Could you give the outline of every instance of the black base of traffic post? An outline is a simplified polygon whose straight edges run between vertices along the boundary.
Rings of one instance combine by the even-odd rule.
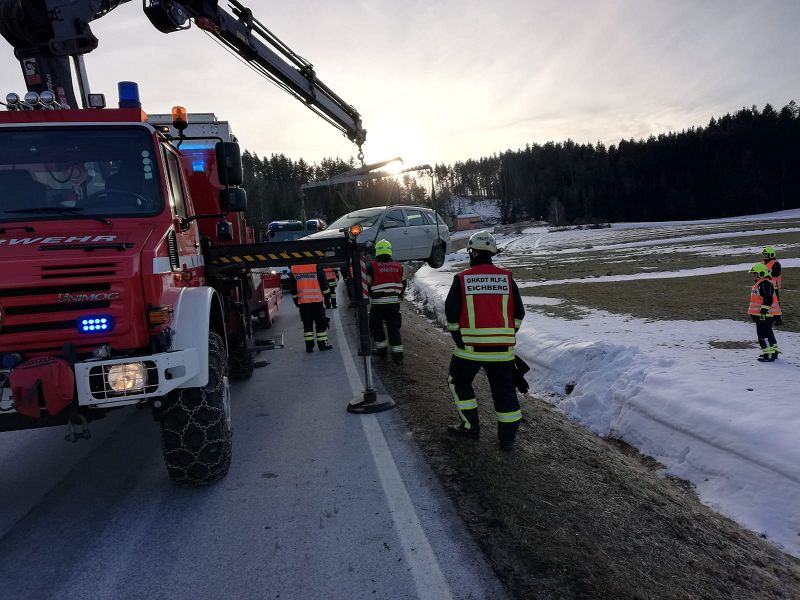
[[[375,390],[368,390],[363,393],[363,396],[357,396],[348,403],[347,411],[356,414],[364,414],[375,413],[389,410],[395,406],[395,402],[391,397],[381,394],[377,394]]]
[[[346,408],[349,413],[364,414],[381,412],[393,408],[395,404],[391,397],[381,394],[379,395],[373,387],[371,363],[372,345],[368,322],[368,313],[366,299],[363,293],[360,265],[361,248],[353,243],[352,248],[353,281],[354,298],[359,345],[358,354],[364,358],[365,391],[351,400]]]

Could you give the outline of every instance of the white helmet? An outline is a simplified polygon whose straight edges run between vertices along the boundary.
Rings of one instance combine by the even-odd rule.
[[[468,249],[487,251],[494,255],[498,252],[495,238],[492,234],[486,231],[475,232],[469,239],[468,244]]]

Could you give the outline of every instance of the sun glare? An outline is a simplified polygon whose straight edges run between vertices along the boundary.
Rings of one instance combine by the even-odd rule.
[[[387,172],[395,175],[399,174],[401,170],[403,170],[406,166],[403,161],[398,160],[394,160],[383,167],[382,171],[383,170]]]
[[[426,137],[413,123],[395,122],[389,125],[373,127],[369,133],[368,140],[364,148],[367,155],[367,162],[383,160],[398,156],[403,158],[404,164],[396,161],[385,166],[384,170],[395,173],[403,169],[427,162],[432,160]]]

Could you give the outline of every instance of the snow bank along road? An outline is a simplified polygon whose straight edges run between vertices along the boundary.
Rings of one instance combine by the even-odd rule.
[[[409,438],[397,411],[364,416],[346,413],[346,404],[361,388],[359,362],[346,353],[341,318],[334,314],[333,352],[305,354],[297,311],[287,301],[270,333],[284,333],[287,349],[260,354],[273,364],[256,371],[252,380],[233,386],[234,460],[228,478],[210,487],[195,489],[179,487],[169,481],[161,461],[158,428],[146,412],[131,410],[92,425],[93,440],[75,445],[64,443],[62,429],[0,434],[0,558],[0,589],[16,599],[125,598],[253,598],[320,599],[378,598],[440,600],[468,598],[505,598],[503,591]]]
[[[778,331],[781,359],[772,365],[755,363],[756,350],[747,345],[755,341],[754,326],[741,320],[687,321],[646,320],[587,308],[581,318],[570,320],[552,317],[537,311],[537,305],[559,304],[559,299],[523,296],[529,312],[518,338],[517,352],[531,364],[531,393],[543,397],[599,435],[621,438],[665,465],[667,474],[691,481],[703,502],[771,540],[790,554],[800,555],[800,334]],[[500,266],[525,263],[534,253],[540,259],[556,248],[584,248],[588,238],[597,247],[605,236],[618,243],[621,234],[639,240],[625,246],[652,245],[641,233],[644,229],[658,230],[659,241],[713,239],[714,233],[687,238],[686,232],[741,223],[741,237],[757,234],[745,217],[714,222],[623,224],[607,230],[561,231],[551,239],[538,227],[499,241],[514,241],[496,261]],[[423,303],[444,322],[443,304],[454,273],[466,267],[466,255],[454,255],[440,272],[423,266],[416,274],[412,288]],[[590,278],[575,281],[590,287],[596,281],[624,281],[708,274],[706,268],[675,272]],[[742,272],[743,306],[749,279],[746,272],[758,256],[731,268]],[[753,221],[800,217],[800,210],[749,218]],[[572,280],[536,282],[519,281],[521,288],[564,283]],[[799,258],[781,261],[789,268],[800,265]],[[568,383],[575,388],[570,394],[564,393]],[[712,291],[699,288],[704,296]]]

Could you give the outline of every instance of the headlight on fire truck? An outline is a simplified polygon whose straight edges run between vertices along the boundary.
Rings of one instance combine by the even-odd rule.
[[[109,387],[115,392],[128,392],[141,389],[145,387],[146,376],[145,365],[141,362],[114,365],[110,367],[106,376]]]
[[[143,394],[151,394],[157,390],[159,383],[159,375],[156,363],[150,360],[119,363],[111,365],[99,365],[91,367],[89,371],[89,386],[92,396],[98,400],[110,400]]]

